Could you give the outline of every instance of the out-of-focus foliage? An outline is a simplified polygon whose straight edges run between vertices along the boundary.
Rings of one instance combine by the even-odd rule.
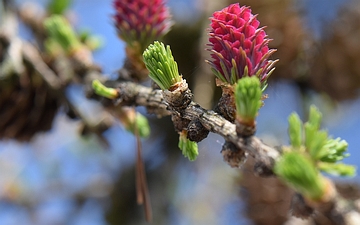
[[[62,14],[68,9],[72,2],[72,0],[51,0],[48,5],[47,7],[49,14]]]

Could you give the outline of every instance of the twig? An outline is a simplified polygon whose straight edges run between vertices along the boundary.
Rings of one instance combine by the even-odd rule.
[[[267,175],[272,174],[272,169],[276,160],[278,159],[280,155],[279,151],[266,145],[258,138],[254,136],[247,138],[238,137],[236,131],[236,126],[218,114],[211,110],[206,110],[193,101],[182,113],[181,117],[190,120],[198,119],[206,129],[214,133],[221,135],[225,140],[233,143],[240,149],[244,150],[254,157],[258,166],[257,171],[261,174]],[[118,100],[122,105],[129,105],[145,106],[152,112],[157,112],[158,117],[168,115],[171,113],[167,108],[167,103],[163,100],[162,90],[154,90],[150,88],[130,82],[123,82],[117,86],[120,96]]]

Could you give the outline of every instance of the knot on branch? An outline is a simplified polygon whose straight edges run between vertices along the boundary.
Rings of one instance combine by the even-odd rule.
[[[190,120],[183,118],[175,114],[174,113],[171,117],[174,127],[175,131],[177,132],[181,132],[187,128],[190,122]]]
[[[219,100],[219,101],[214,110],[227,120],[231,122],[234,122],[236,113],[236,109],[234,99],[233,92],[232,94],[230,93],[224,92]]]
[[[233,168],[240,168],[246,161],[248,154],[248,153],[241,149],[240,149],[234,144],[230,142],[225,142],[223,146],[222,147],[221,153],[222,153],[225,163],[226,162]]]
[[[190,121],[187,128],[188,132],[187,134],[187,138],[192,141],[199,142],[206,138],[208,136],[209,132],[201,123],[199,119],[197,119]]]
[[[192,101],[193,96],[190,89],[189,89],[185,79],[181,80],[183,81],[177,83],[172,86],[168,90],[164,90],[163,93],[164,100],[168,103],[170,110],[179,112],[180,113],[185,110]]]

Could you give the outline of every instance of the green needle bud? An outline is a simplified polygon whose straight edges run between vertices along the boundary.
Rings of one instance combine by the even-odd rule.
[[[239,120],[242,124],[253,125],[258,112],[262,104],[261,98],[262,94],[260,81],[257,77],[254,76],[250,77],[246,77],[239,79],[235,87],[235,101],[238,121]]]
[[[308,123],[316,129],[319,129],[321,124],[322,116],[321,112],[320,112],[316,106],[312,105],[310,107]]]
[[[324,182],[324,179],[317,170],[311,160],[301,153],[299,152],[288,152],[283,154],[279,161],[275,165],[274,172],[280,177],[292,186],[296,190],[301,193],[305,196],[313,200],[318,200],[322,198],[325,193],[326,186]]]
[[[300,148],[302,144],[302,135],[303,129],[302,122],[299,117],[296,113],[292,113],[289,117],[288,120],[289,124],[289,128],[288,133],[289,133],[290,141],[291,145],[295,148]]]
[[[116,109],[116,113],[117,117],[120,121],[126,130],[136,135],[137,133],[140,137],[144,138],[147,138],[150,134],[150,127],[147,118],[143,115],[135,110],[134,108],[122,107]]]
[[[305,146],[307,150],[311,156],[314,160],[318,160],[326,155],[326,150],[324,147],[327,141],[328,135],[326,131],[320,131],[318,130],[314,127],[307,123],[305,125]]]
[[[109,88],[105,86],[98,80],[93,80],[92,84],[92,88],[93,88],[96,94],[110,99],[113,99],[117,98],[119,94],[117,90],[112,88]]]
[[[354,176],[356,172],[356,168],[354,166],[341,163],[337,163],[350,155],[346,153],[348,145],[347,142],[339,138],[333,139],[329,137],[327,132],[323,130],[320,130],[322,115],[315,106],[310,106],[309,120],[303,125],[299,117],[296,113],[292,113],[289,117],[289,133],[291,145],[288,153],[285,153],[281,160],[277,164],[276,169],[278,174],[291,184],[296,189],[304,193],[309,192],[308,195],[312,198],[319,196],[321,188],[320,183],[316,181],[316,177],[317,171],[322,171],[333,175],[348,176]],[[309,189],[311,193],[305,188],[306,180],[301,180],[301,179],[314,180],[312,186],[309,184]],[[302,176],[300,170],[304,170]],[[298,151],[300,149],[303,151]]]
[[[135,123],[137,127],[139,134],[140,137],[147,138],[150,134],[150,127],[147,118],[143,115],[141,113],[137,112],[135,120]]]
[[[71,3],[71,0],[51,0],[47,7],[50,14],[63,14],[69,7]]]
[[[149,75],[152,80],[159,85],[162,90],[166,90],[175,84],[182,81],[181,75],[179,75],[177,63],[175,62],[170,49],[170,45],[165,48],[164,44],[157,41],[155,41],[154,44],[149,45],[147,49],[143,53],[144,62],[146,66],[150,73]]]
[[[339,139],[341,138],[338,138],[334,139],[328,139],[324,147],[325,149],[326,154],[320,160],[324,162],[330,162],[335,163],[335,162],[343,160],[344,158],[349,156],[349,153],[344,153],[347,151],[348,143],[344,140]]]
[[[147,118],[140,113],[138,112],[137,111],[135,117],[133,121],[127,121],[127,123],[123,123],[123,124],[127,131],[128,131],[134,134],[137,132],[139,136],[143,138],[147,138],[150,134],[150,126],[149,126]],[[137,130],[137,131],[135,130],[136,128]]]
[[[319,169],[324,172],[334,175],[341,176],[355,176],[356,172],[356,167],[354,166],[341,163],[336,163],[338,164],[333,163],[319,162],[318,165]]]
[[[87,30],[81,30],[78,36],[79,40],[83,43],[90,49],[93,51],[93,50],[97,50],[103,46],[104,44],[104,42],[100,36],[94,35],[89,31]]]
[[[185,131],[183,131],[179,133],[179,140],[178,147],[182,150],[182,154],[186,157],[191,161],[197,160],[196,159],[198,155],[198,146],[196,142],[191,141],[188,139],[187,138],[187,132]]]
[[[70,24],[69,23],[63,16],[57,15],[53,15],[45,20],[44,22],[44,26],[47,33],[49,37],[47,38],[54,40],[63,48],[65,52],[69,54],[73,53],[73,51],[81,47],[82,45]]]
[[[313,159],[317,160],[323,157],[327,154],[326,150],[325,145],[327,142],[328,136],[327,132],[323,130],[319,130],[322,118],[322,115],[316,107],[312,105],[310,108],[309,117],[308,121],[306,122],[304,126],[305,140],[305,146],[307,150],[310,154]]]

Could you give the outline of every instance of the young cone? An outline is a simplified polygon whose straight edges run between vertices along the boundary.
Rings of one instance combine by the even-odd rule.
[[[163,0],[115,0],[113,4],[116,11],[114,18],[119,37],[127,43],[128,47],[136,49],[140,55],[150,43],[157,39],[158,39],[168,32],[172,24],[170,13]]]
[[[267,36],[263,28],[259,28],[260,23],[252,13],[250,7],[241,6],[237,3],[229,5],[220,11],[215,12],[211,18],[210,39],[210,48],[212,60],[207,61],[211,66],[214,73],[220,81],[230,84],[235,84],[237,80],[245,76],[258,76],[263,88],[266,86],[266,82],[273,70],[273,67],[276,61],[269,60],[270,55],[276,50],[269,49],[268,44],[270,40]]]

